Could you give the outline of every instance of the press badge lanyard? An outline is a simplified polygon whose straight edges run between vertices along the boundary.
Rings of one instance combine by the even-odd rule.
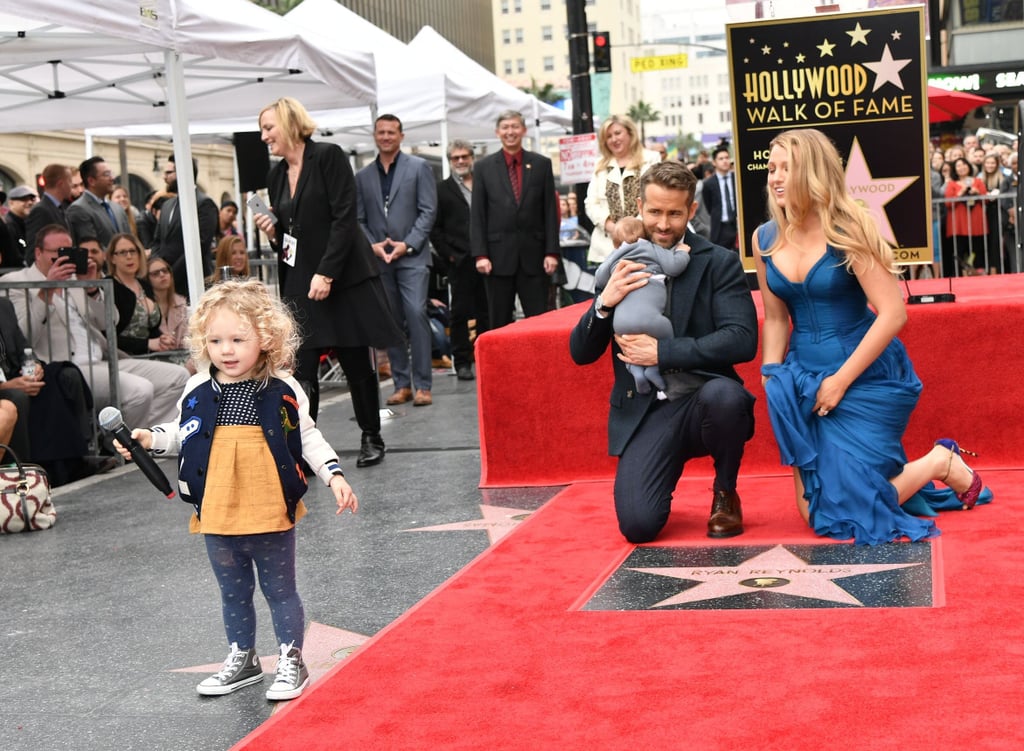
[[[288,229],[282,240],[282,251],[281,260],[289,266],[294,267],[296,262],[297,254],[297,240],[296,235],[300,228],[296,224],[295,218],[298,214],[299,200],[302,190],[305,186],[304,181],[298,185],[291,202],[291,210],[289,214]]]

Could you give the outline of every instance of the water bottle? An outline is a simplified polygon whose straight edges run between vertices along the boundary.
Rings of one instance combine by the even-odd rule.
[[[25,348],[23,354],[23,364],[21,370],[21,375],[32,380],[35,376],[37,365],[37,361],[33,351],[31,348]]]

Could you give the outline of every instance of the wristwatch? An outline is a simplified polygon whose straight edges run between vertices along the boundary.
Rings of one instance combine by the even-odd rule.
[[[611,313],[614,308],[609,306],[606,306],[600,294],[598,294],[595,299],[595,306],[598,311],[606,315]]]

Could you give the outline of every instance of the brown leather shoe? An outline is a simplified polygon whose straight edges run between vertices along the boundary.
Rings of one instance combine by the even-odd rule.
[[[738,494],[734,491],[715,490],[711,512],[708,522],[708,536],[712,538],[727,538],[743,533],[741,502]]]
[[[386,401],[386,405],[398,405],[413,400],[413,394],[411,388],[398,388]]]
[[[432,396],[430,390],[424,389],[417,389],[413,402],[414,406],[428,406],[432,404]]]

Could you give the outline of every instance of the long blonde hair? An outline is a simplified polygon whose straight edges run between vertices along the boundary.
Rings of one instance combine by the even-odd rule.
[[[784,239],[792,241],[792,235],[812,215],[819,219],[827,242],[844,255],[844,264],[849,268],[853,262],[869,267],[877,261],[893,274],[900,273],[891,247],[882,237],[871,214],[849,195],[841,158],[835,146],[822,132],[815,129],[795,129],[782,132],[771,141],[769,148],[777,146],[788,153],[788,176],[785,184],[786,208],[779,207],[772,192],[768,192],[770,214],[779,226],[780,232],[770,247],[761,251],[769,255]]]
[[[236,314],[253,332],[259,344],[261,355],[253,371],[254,378],[264,380],[270,376],[288,376],[294,369],[295,355],[301,340],[298,328],[291,313],[285,304],[271,295],[265,285],[257,280],[231,280],[216,284],[203,295],[189,323],[188,345],[194,362],[208,367],[210,363],[206,339],[208,327],[214,314],[225,308]]]
[[[625,115],[612,115],[602,123],[598,136],[598,143],[602,158],[596,163],[595,172],[605,171],[614,158],[607,144],[608,132],[613,125],[620,125],[630,136],[628,164],[622,169],[630,169],[638,173],[643,165],[643,146],[640,139],[638,128],[632,119]]]

